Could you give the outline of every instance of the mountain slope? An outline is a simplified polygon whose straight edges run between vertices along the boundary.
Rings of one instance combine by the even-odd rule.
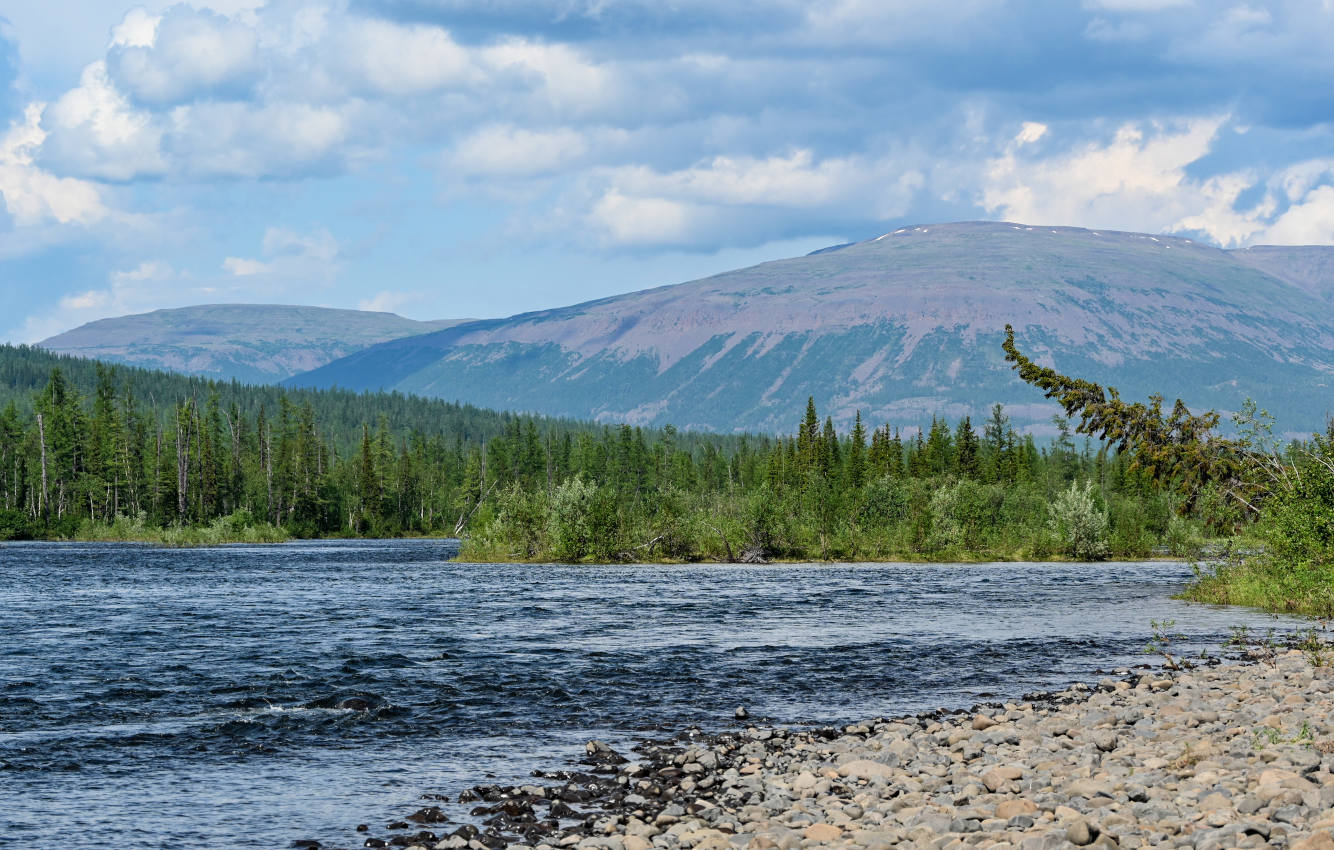
[[[936,414],[979,414],[994,402],[1005,403],[1018,424],[1046,423],[1055,409],[1012,376],[999,351],[1004,324],[1014,323],[1022,348],[1058,368],[1117,386],[1130,398],[1159,390],[1195,405],[1235,409],[1248,394],[1279,416],[1282,428],[1298,431],[1321,427],[1326,411],[1334,407],[1334,323],[1310,287],[1279,278],[1225,251],[1172,237],[1002,223],[960,223],[909,228],[840,249],[761,265],[695,281],[507,319],[480,321],[375,346],[291,379],[292,385],[395,389],[508,409],[719,430],[791,430],[809,394],[844,427],[859,408],[870,420],[916,425]]]
[[[100,320],[50,338],[38,345],[55,352],[140,366],[254,383],[273,383],[381,342],[440,329],[458,322],[417,322],[390,313],[279,305],[226,305],[196,306]]]
[[[1334,246],[1257,246],[1231,252],[1237,260],[1294,285],[1317,297],[1334,304]]]

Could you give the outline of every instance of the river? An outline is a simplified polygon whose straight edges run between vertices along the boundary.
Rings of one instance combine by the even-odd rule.
[[[688,726],[723,727],[739,704],[777,723],[834,723],[972,703],[1096,677],[1100,669],[1145,662],[1151,620],[1175,620],[1180,654],[1218,646],[1234,625],[1289,628],[1292,624],[1245,611],[1188,604],[1169,598],[1190,576],[1181,563],[919,565],[631,566],[476,565],[454,562],[451,543],[439,541],[339,541],[177,550],[114,544],[2,544],[0,556],[0,844],[102,848],[280,848],[304,838],[344,847],[361,845],[355,824],[371,823],[375,832],[418,807],[423,793],[456,794],[479,781],[520,781],[534,769],[567,767],[590,737],[622,743]]]

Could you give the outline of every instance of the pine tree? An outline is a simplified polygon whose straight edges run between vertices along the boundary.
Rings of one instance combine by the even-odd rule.
[[[973,430],[970,417],[966,415],[959,422],[954,438],[955,448],[955,470],[959,476],[970,479],[979,479],[981,470],[980,444],[976,434]]]
[[[866,475],[866,435],[859,409],[855,416],[853,429],[850,436],[846,460],[846,480],[849,487],[859,488],[864,484]]]

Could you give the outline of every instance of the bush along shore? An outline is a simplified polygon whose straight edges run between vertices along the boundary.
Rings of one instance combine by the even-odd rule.
[[[1250,651],[1248,664],[1220,664],[1216,659],[1190,670],[1146,669],[1008,703],[807,731],[755,725],[714,735],[692,730],[667,741],[643,742],[631,763],[601,742],[589,742],[583,772],[539,773],[557,784],[474,787],[461,795],[481,824],[453,825],[437,804],[425,807],[364,844],[442,850],[514,848],[601,850],[774,850],[820,847],[1021,848],[1113,847],[1276,848],[1330,850],[1334,843],[1334,650],[1309,640],[1303,649]]]

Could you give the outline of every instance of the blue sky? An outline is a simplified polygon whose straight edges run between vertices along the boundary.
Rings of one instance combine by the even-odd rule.
[[[908,2],[904,0],[157,0],[45,0],[0,4],[0,340],[33,342],[95,318],[196,303],[242,301],[388,309],[415,318],[498,316],[674,282],[921,222],[986,218],[1185,234],[1223,245],[1334,243],[1334,0],[1247,3],[1146,0]]]

